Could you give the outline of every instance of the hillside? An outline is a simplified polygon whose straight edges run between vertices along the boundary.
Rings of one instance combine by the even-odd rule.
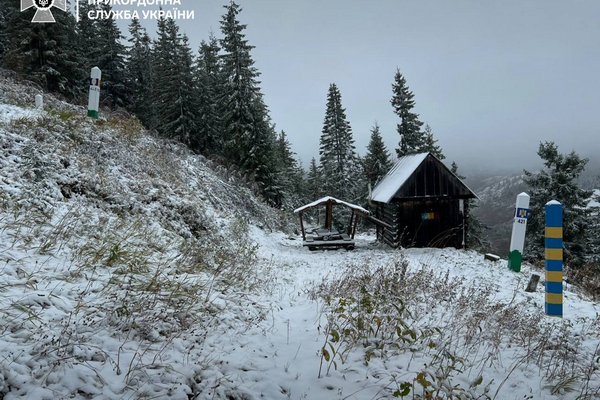
[[[516,196],[527,189],[522,175],[507,176],[488,176],[472,180],[473,189],[480,198],[478,205],[474,212],[484,226],[486,227],[484,233],[491,245],[490,251],[504,256],[508,255]]]
[[[46,112],[29,108],[37,88],[0,75],[0,361],[0,399],[119,399],[149,398],[192,399],[380,399],[384,398],[543,399],[591,399],[600,397],[600,306],[569,285],[565,285],[565,319],[549,319],[543,316],[543,277],[536,294],[522,291],[534,267],[525,265],[521,274],[508,273],[505,260],[489,262],[476,252],[447,249],[390,250],[362,234],[354,251],[308,252],[278,212],[266,206],[230,172],[174,143],[150,135],[132,118],[115,114],[96,122],[83,117],[84,110],[46,95]]]

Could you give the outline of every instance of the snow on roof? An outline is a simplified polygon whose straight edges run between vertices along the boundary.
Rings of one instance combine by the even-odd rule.
[[[388,203],[396,193],[425,159],[429,153],[420,153],[418,154],[408,155],[398,159],[395,164],[374,189],[371,195],[371,200],[383,203]]]
[[[305,210],[325,203],[331,200],[336,204],[341,204],[366,214],[369,214],[369,211],[357,205],[340,200],[330,196],[326,196],[313,202],[298,208],[294,210],[294,214]]]

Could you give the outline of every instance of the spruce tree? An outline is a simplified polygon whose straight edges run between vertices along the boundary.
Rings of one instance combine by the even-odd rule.
[[[9,40],[9,36],[7,33],[7,27],[9,18],[9,14],[15,10],[14,6],[7,0],[0,0],[0,66],[3,65],[3,61],[4,55],[8,48]]]
[[[101,34],[98,29],[97,20],[89,18],[89,12],[95,12],[99,9],[85,1],[81,1],[79,7],[79,20],[76,25],[78,40],[78,51],[82,59],[82,68],[89,73],[92,68],[97,65],[98,60],[100,57],[100,47],[93,44]]]
[[[259,74],[255,67],[249,51],[254,47],[249,45],[243,32],[247,26],[240,23],[237,17],[241,10],[235,2],[231,2],[226,8],[228,10],[221,20],[221,28],[224,38],[220,41],[223,52],[221,56],[222,68],[222,74],[224,79],[221,108],[223,112],[224,144],[224,155],[228,161],[241,167],[246,163],[246,159],[250,154],[250,148],[253,147],[254,135],[258,133],[256,119],[254,103],[256,98],[260,96],[257,79]]]
[[[296,160],[294,152],[291,150],[291,146],[284,131],[281,131],[277,139],[275,148],[276,152],[275,160],[277,164],[276,167],[280,175],[278,181],[281,187],[283,198],[283,204],[285,208],[293,209],[303,204],[307,197],[304,179],[304,172],[298,161]]]
[[[221,84],[222,80],[221,69],[219,61],[219,52],[220,48],[216,38],[211,34],[208,42],[202,41],[200,47],[197,59],[196,69],[195,73],[197,85],[197,92],[196,96],[198,100],[197,124],[197,132],[192,139],[192,148],[196,151],[206,155],[221,156],[223,143],[222,138],[222,120],[219,106],[221,99]]]
[[[456,162],[454,161],[453,161],[450,168],[451,172],[455,175],[460,179],[465,179],[465,177],[459,174],[458,171],[458,166]]]
[[[156,112],[154,107],[152,71],[152,53],[151,40],[147,32],[138,19],[134,19],[129,26],[130,39],[129,40],[131,44],[128,50],[128,56],[127,69],[129,73],[129,82],[131,94],[131,103],[129,108],[140,120],[147,128],[156,128]]]
[[[323,180],[323,189],[326,194],[348,201],[356,201],[360,198],[358,185],[359,171],[358,157],[355,151],[354,141],[351,128],[345,114],[345,110],[342,106],[341,93],[333,82],[329,87],[325,117],[320,142],[320,163]]]
[[[307,177],[306,188],[306,193],[308,201],[313,201],[318,199],[322,197],[323,195],[322,179],[320,169],[319,169],[315,158],[313,157],[310,163]]]
[[[446,159],[441,148],[437,143],[437,141],[434,137],[432,129],[427,123],[424,128],[423,137],[423,146],[419,150],[419,152],[428,152],[432,154],[440,160]]]
[[[223,148],[225,160],[229,163],[235,165],[257,183],[263,196],[272,204],[277,205],[281,203],[281,190],[277,181],[278,172],[272,169],[276,134],[269,117],[268,111],[259,88],[258,74],[250,53],[253,46],[249,45],[244,33],[246,26],[237,19],[241,9],[233,0],[226,8],[226,12],[221,21],[221,29],[224,37],[221,41],[222,51],[221,60],[223,80],[220,107],[223,113]]]
[[[178,111],[176,119],[167,125],[167,129],[171,130],[176,138],[189,146],[191,143],[192,137],[196,135],[196,127],[197,99],[195,96],[197,92],[193,72],[193,58],[192,53],[187,36],[183,35],[181,41],[177,42],[176,50],[177,76],[178,87],[177,88],[177,95],[174,105]]]
[[[401,121],[397,126],[397,131],[400,136],[399,148],[396,149],[397,156],[400,157],[411,154],[419,153],[424,147],[425,143],[425,139],[420,129],[423,123],[418,119],[418,115],[412,111],[415,104],[414,95],[409,89],[405,79],[397,69],[394,79],[394,83],[392,84],[393,94],[391,101],[395,113],[400,117]]]
[[[383,141],[378,124],[375,124],[371,131],[370,141],[367,148],[367,153],[364,160],[364,174],[368,184],[372,187],[388,172],[392,165],[389,154]]]
[[[92,61],[102,72],[102,103],[113,107],[127,107],[130,103],[130,94],[128,86],[128,76],[125,64],[126,48],[120,41],[124,38],[114,19],[106,18],[95,20],[97,36],[93,42],[97,50],[95,57]],[[101,9],[107,16],[112,10],[111,4],[102,4]]]
[[[155,91],[156,123],[156,128],[161,135],[183,142],[187,145],[191,145],[191,139],[195,134],[196,90],[193,75],[193,60],[187,38],[179,33],[179,28],[173,19],[160,18],[158,22],[157,37],[153,50],[152,77],[152,85]]]
[[[528,222],[526,248],[526,254],[533,258],[542,259],[544,248],[545,204],[553,199],[559,201],[563,207],[563,240],[565,261],[576,267],[582,265],[586,258],[588,250],[585,245],[589,243],[590,227],[590,211],[586,206],[593,192],[584,190],[578,186],[578,179],[584,170],[588,160],[579,156],[574,151],[566,155],[559,153],[557,145],[552,142],[541,142],[537,153],[542,160],[545,168],[536,174],[525,170],[525,182],[529,187],[531,217]]]
[[[485,226],[476,215],[476,210],[479,205],[477,199],[468,199],[467,204],[468,213],[467,220],[468,233],[467,240],[467,246],[472,247],[479,250],[483,250],[489,248],[490,244],[485,234]],[[462,180],[467,178],[459,173],[457,163],[453,161],[450,169],[452,173]]]
[[[20,75],[39,84],[47,90],[60,93],[72,98],[78,96],[87,82],[85,79],[86,75],[82,67],[82,61],[78,51],[78,44],[75,18],[69,12],[54,12],[55,23],[31,23],[35,10],[34,6],[21,13],[16,6],[18,2],[2,0],[2,6],[5,24],[2,35],[6,39],[3,60],[3,66],[15,71]]]

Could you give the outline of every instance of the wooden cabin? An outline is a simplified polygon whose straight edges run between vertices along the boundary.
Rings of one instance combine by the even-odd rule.
[[[464,248],[467,242],[468,230],[467,218],[468,214],[468,200],[478,197],[443,163],[431,153],[420,153],[399,158],[390,170],[375,187],[370,196],[370,203],[374,210],[374,217],[386,223],[389,227],[377,225],[377,239],[393,247],[449,247]]]

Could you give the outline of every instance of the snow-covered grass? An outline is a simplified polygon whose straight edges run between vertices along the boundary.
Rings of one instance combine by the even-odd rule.
[[[543,284],[536,293],[523,292],[532,268],[526,265],[521,275],[509,272],[504,262],[491,263],[475,252],[446,249],[391,250],[378,244],[367,234],[358,238],[356,251],[309,252],[289,230],[284,218],[261,203],[233,174],[176,144],[147,135],[135,119],[114,115],[106,120],[89,121],[82,109],[51,99],[45,112],[24,108],[34,91],[3,77],[0,105],[0,132],[0,399],[124,399],[143,398],[206,399],[353,399],[404,398],[591,399],[600,397],[600,307],[569,287],[565,287],[565,319],[549,319],[543,315]]]

